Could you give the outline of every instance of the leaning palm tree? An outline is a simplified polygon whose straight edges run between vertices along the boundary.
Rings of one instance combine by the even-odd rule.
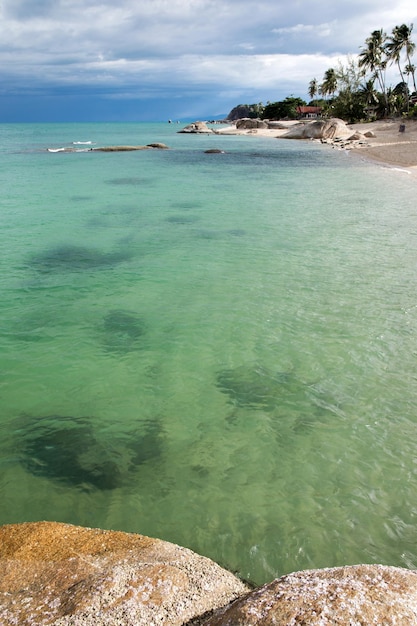
[[[385,115],[388,111],[388,101],[385,80],[385,72],[387,64],[385,45],[387,36],[382,28],[372,32],[365,42],[365,47],[363,47],[358,59],[358,66],[364,71],[364,75],[369,70],[372,74],[372,78],[377,80],[385,101],[386,107]]]
[[[409,26],[402,24],[403,25],[393,27],[392,33],[389,37],[385,47],[388,58],[392,63],[396,63],[401,77],[401,81],[405,84],[404,75],[405,74],[411,73],[413,81],[414,90],[416,91],[415,71],[410,59],[415,50],[415,44],[411,39],[411,35],[413,28],[413,23]],[[401,57],[404,52],[405,54],[405,65],[402,69],[401,62]]]

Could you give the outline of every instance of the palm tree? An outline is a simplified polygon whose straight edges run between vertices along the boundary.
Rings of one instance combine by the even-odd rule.
[[[316,78],[314,78],[310,81],[309,86],[308,93],[311,100],[313,103],[315,97],[318,93],[318,83]]]
[[[323,81],[320,87],[320,93],[324,96],[331,95],[333,97],[337,89],[337,76],[336,72],[333,68],[329,68],[324,75]]]
[[[385,82],[385,72],[387,63],[385,45],[387,37],[386,33],[381,29],[372,32],[365,42],[365,47],[362,48],[362,51],[359,55],[358,63],[359,67],[363,69],[364,73],[368,71],[372,72],[373,76],[378,82],[380,88],[383,95],[386,106],[386,114],[388,111],[388,101]]]
[[[390,61],[397,64],[401,78],[401,81],[405,83],[404,76],[405,73],[411,73],[413,81],[414,89],[416,91],[415,71],[411,63],[411,57],[415,50],[415,44],[411,39],[411,35],[413,28],[413,23],[409,26],[403,24],[393,28],[391,36],[389,37],[385,47],[387,55]],[[406,62],[404,70],[401,65],[401,56],[404,51],[405,53]],[[406,70],[412,70],[409,72]]]
[[[414,91],[414,93],[417,93],[415,76],[416,66],[413,64],[409,64],[404,68],[404,72],[408,77],[411,73],[413,79]]]
[[[376,108],[378,101],[378,95],[375,89],[374,82],[374,78],[367,81],[360,87],[359,92],[363,98],[366,104],[366,106],[372,108],[372,107]]]

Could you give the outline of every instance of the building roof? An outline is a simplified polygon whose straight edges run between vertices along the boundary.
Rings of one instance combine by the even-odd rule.
[[[297,106],[297,112],[301,114],[314,113],[319,113],[322,111],[322,107],[318,106]]]

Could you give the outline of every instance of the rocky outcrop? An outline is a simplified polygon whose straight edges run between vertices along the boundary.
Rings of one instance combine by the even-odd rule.
[[[262,120],[258,119],[247,118],[243,118],[236,121],[236,129],[257,129],[259,128],[264,129],[268,129],[268,123]]]
[[[254,105],[240,104],[233,108],[230,112],[227,117],[227,121],[235,121],[239,119],[246,118],[256,115],[256,109],[258,109],[258,105]]]
[[[177,132],[180,133],[203,134],[212,134],[213,130],[209,128],[205,122],[197,121],[186,126],[182,129]]]
[[[266,120],[268,129],[272,129],[283,130],[287,130],[292,126],[299,123],[300,122],[292,121],[294,120],[286,121],[282,121]]]
[[[352,134],[352,130],[348,128],[344,121],[337,118],[333,118],[328,120],[321,120],[305,123],[300,123],[292,127],[288,132],[281,136],[282,138],[291,139],[325,139],[346,138]]]
[[[136,534],[85,528],[53,522],[39,522],[0,526],[0,625],[5,626],[110,626],[114,625],[133,626],[178,626],[203,613],[226,604],[246,591],[247,587],[233,575],[211,561],[177,545]]]
[[[233,602],[231,606],[219,610],[209,618],[192,622],[193,625],[208,626],[348,626],[415,626],[417,622],[417,572],[399,568],[376,565],[359,565],[328,569],[304,571],[285,576],[262,587]]]

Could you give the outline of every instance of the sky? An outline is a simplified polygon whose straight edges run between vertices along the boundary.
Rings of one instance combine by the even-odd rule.
[[[321,82],[325,71],[356,56],[372,31],[381,28],[390,33],[395,25],[416,23],[412,38],[417,44],[417,6],[414,0],[0,0],[0,122],[36,122],[205,120],[225,117],[235,105],[281,100],[290,95],[308,100],[308,84],[314,78]],[[400,80],[395,76],[393,86]]]

